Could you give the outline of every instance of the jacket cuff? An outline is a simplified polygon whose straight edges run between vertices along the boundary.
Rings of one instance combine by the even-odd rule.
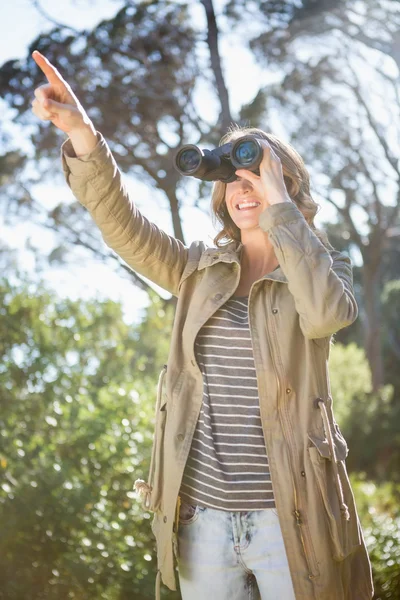
[[[305,220],[303,215],[294,202],[290,201],[291,202],[281,202],[267,207],[261,214],[259,218],[259,225],[266,233],[272,228],[279,225],[283,225],[300,220]]]
[[[107,144],[104,138],[100,132],[96,132],[97,140],[97,144],[93,150],[90,153],[77,157],[73,148],[71,140],[67,139],[61,146],[61,154],[63,171],[66,176],[70,174],[77,176],[83,175],[86,177],[92,173],[96,173],[100,164],[102,164],[108,155],[109,152]]]

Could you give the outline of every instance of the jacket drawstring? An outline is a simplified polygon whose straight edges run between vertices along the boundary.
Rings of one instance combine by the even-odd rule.
[[[149,509],[150,506],[151,496],[152,487],[142,479],[137,479],[134,483],[135,489],[142,501],[144,508]]]
[[[155,600],[160,600],[161,598],[161,572],[159,569],[157,572],[155,587]]]
[[[178,495],[176,507],[175,520],[174,526],[174,530],[177,535],[178,532],[179,525],[179,521],[181,502],[181,497]]]
[[[330,448],[332,468],[333,468],[335,485],[339,501],[340,509],[343,518],[349,521],[350,517],[348,508],[344,500],[343,490],[338,470],[337,463],[335,448],[332,435],[327,412],[324,400],[320,399],[318,401],[318,405],[321,411],[322,418],[325,434],[327,438],[329,447]]]
[[[134,483],[134,487],[140,498],[143,498],[143,505],[145,509],[150,509],[151,503],[151,497],[152,487],[151,482],[153,481],[155,452],[157,445],[157,438],[158,434],[157,427],[155,427],[153,446],[150,463],[148,480],[147,484],[143,479],[137,479]],[[161,407],[161,402],[163,381],[167,370],[167,365],[164,366],[159,376],[157,387],[157,396],[155,413],[157,418],[158,413]]]

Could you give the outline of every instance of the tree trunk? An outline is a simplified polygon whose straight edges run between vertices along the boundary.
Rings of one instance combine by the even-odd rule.
[[[368,361],[371,369],[373,391],[376,392],[384,383],[384,366],[382,352],[381,325],[381,304],[380,300],[381,286],[381,281],[379,265],[381,264],[381,260],[377,260],[377,256],[370,257],[373,253],[372,247],[368,252],[364,252],[363,284],[364,290],[364,302],[366,315],[365,326],[365,340],[364,344]]]
[[[180,240],[181,242],[185,244],[185,241],[182,226],[181,218],[179,212],[179,207],[178,200],[176,194],[176,189],[166,191],[164,188],[164,191],[167,195],[169,202],[171,210],[171,215],[173,227],[173,234],[175,238]]]
[[[218,30],[215,13],[212,0],[200,0],[205,9],[207,20],[207,43],[210,51],[211,65],[215,78],[218,96],[221,104],[220,122],[222,134],[225,134],[229,126],[233,122],[230,109],[228,92],[226,87],[222,70],[218,46]]]

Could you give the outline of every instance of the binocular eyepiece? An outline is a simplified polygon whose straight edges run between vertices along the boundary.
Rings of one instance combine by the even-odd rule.
[[[238,178],[235,173],[236,169],[246,169],[260,174],[258,169],[263,157],[263,148],[258,138],[251,135],[247,135],[211,150],[201,149],[194,145],[184,145],[179,149],[174,158],[174,165],[180,174],[186,176],[191,176],[206,181],[221,181],[225,183],[230,183]]]

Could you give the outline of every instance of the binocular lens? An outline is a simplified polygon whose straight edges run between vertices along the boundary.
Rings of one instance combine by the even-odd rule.
[[[201,160],[201,156],[197,150],[193,149],[189,149],[183,151],[178,158],[178,165],[179,169],[183,172],[191,172],[197,168],[200,164]]]
[[[234,159],[244,167],[253,163],[258,155],[258,147],[256,143],[250,140],[248,140],[238,144],[234,151]]]
[[[263,149],[260,141],[255,136],[243,136],[234,142],[228,142],[211,150],[198,148],[196,145],[189,144],[185,145],[178,149],[174,157],[174,165],[181,175],[188,176],[192,176],[203,181],[221,181],[225,183],[230,183],[236,179],[235,170],[242,168],[247,169],[259,174],[258,169],[263,157]]]

